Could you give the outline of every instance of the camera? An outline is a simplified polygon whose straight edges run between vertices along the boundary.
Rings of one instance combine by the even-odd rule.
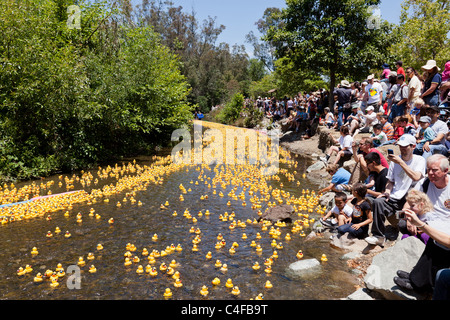
[[[397,210],[396,215],[397,220],[405,219],[405,212],[403,211],[398,211]]]
[[[386,150],[388,151],[388,155],[394,155],[394,150],[390,149]]]

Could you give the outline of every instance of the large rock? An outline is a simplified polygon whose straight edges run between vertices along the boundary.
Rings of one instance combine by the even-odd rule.
[[[313,171],[318,171],[324,169],[326,166],[324,162],[319,160],[320,161],[318,161],[309,167],[307,168],[306,172],[309,173]]]
[[[395,273],[399,270],[410,272],[416,264],[425,249],[425,245],[418,239],[414,237],[410,237],[403,240],[398,241],[394,246],[380,253],[373,258],[371,266],[367,270],[367,275],[365,276],[364,281],[368,289],[379,293],[385,298],[389,300],[398,299],[410,299],[414,300],[423,299],[423,296],[414,292],[409,292],[403,291],[394,283],[393,278],[398,275]]]
[[[286,276],[292,279],[296,279],[301,278],[305,276],[310,276],[315,274],[321,271],[321,266],[320,262],[316,259],[308,259],[304,260],[300,260],[294,263],[290,264],[286,270]]]
[[[263,213],[259,220],[268,220],[272,222],[276,222],[278,221],[290,223],[295,212],[294,208],[290,205],[280,205],[273,207],[269,208],[267,211]]]

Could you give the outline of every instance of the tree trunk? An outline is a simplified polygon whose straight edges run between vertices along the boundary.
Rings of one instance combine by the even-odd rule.
[[[333,92],[336,84],[336,73],[334,69],[335,68],[330,68],[330,84],[329,93],[330,91],[329,98],[329,107],[332,113],[333,112],[334,114],[334,102],[335,104],[334,96]]]

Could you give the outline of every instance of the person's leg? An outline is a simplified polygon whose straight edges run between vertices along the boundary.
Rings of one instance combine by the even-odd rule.
[[[442,269],[438,271],[436,278],[436,282],[434,291],[433,296],[433,300],[450,300],[450,269]]]
[[[340,151],[337,153],[337,157],[335,159],[334,164],[337,164],[341,158],[344,154],[344,151]]]
[[[426,159],[432,155],[435,154],[442,154],[445,156],[447,156],[448,150],[445,145],[441,144],[437,145],[430,145],[430,151],[423,150],[423,157]]]

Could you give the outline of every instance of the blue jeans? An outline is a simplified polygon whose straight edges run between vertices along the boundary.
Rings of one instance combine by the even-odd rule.
[[[437,272],[436,278],[435,287],[433,295],[433,300],[450,300],[450,269],[442,269]]]
[[[424,150],[423,149],[423,154],[422,156],[426,159],[432,155],[435,154],[442,154],[445,156],[447,156],[448,152],[448,150],[446,146],[442,144],[437,144],[439,145],[429,145],[430,149],[430,151],[428,152]]]
[[[403,116],[405,112],[405,106],[407,105],[403,104],[401,105],[393,104],[391,107],[391,112],[388,119],[388,120],[391,124],[395,118],[399,116]]]
[[[343,124],[345,119],[351,114],[351,109],[349,110],[344,110],[344,109],[343,105],[338,105],[338,120],[337,118],[338,128],[336,129],[340,129],[342,125]]]
[[[439,104],[439,94],[433,93],[423,98],[424,102],[430,106],[438,106]]]
[[[359,228],[358,230],[353,229],[352,227],[353,223],[348,223],[350,224],[345,224],[337,228],[338,233],[344,235],[342,234],[349,233],[351,236],[361,239],[367,234],[368,228],[366,227]]]

